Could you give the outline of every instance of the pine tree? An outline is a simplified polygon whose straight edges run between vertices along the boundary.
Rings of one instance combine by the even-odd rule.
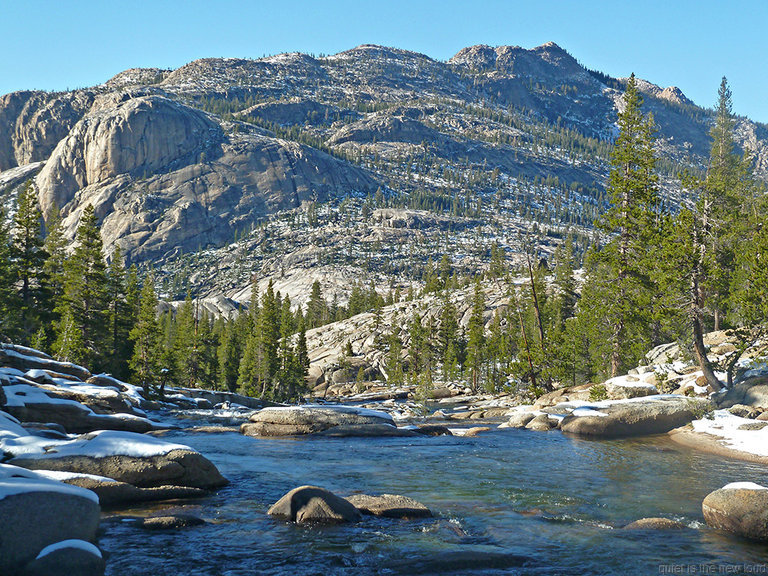
[[[126,275],[121,253],[118,245],[113,252],[107,273],[108,283],[109,319],[109,337],[107,361],[107,369],[117,378],[124,379],[128,378],[128,362],[132,355],[131,343],[128,337],[133,326],[134,318],[127,299]]]
[[[31,180],[27,180],[17,197],[16,210],[13,225],[13,238],[11,253],[20,285],[19,292],[20,299],[19,318],[19,338],[22,344],[28,344],[41,325],[45,317],[44,311],[49,308],[49,299],[46,287],[44,265],[47,257],[41,232],[41,214],[37,204],[37,197]]]
[[[130,333],[130,337],[134,345],[133,355],[130,362],[130,367],[138,384],[144,387],[147,393],[152,394],[160,383],[161,357],[161,333],[157,318],[157,309],[158,301],[154,286],[154,278],[150,274],[144,281],[140,298],[140,310],[138,320]]]
[[[592,319],[592,335],[600,333],[607,337],[608,347],[594,357],[597,362],[608,359],[607,374],[615,376],[638,359],[650,342],[650,328],[652,324],[649,312],[652,293],[648,276],[648,265],[651,249],[657,241],[655,237],[659,211],[653,142],[653,118],[644,116],[641,110],[642,100],[633,74],[628,82],[624,96],[624,109],[618,116],[619,135],[612,150],[608,190],[612,204],[599,223],[604,231],[614,235],[613,239],[598,252],[594,252],[583,294],[581,312],[588,319]]]
[[[16,282],[16,275],[11,256],[11,241],[4,213],[0,207],[0,334],[6,338],[11,339],[16,336],[18,327],[20,323],[19,319],[20,299],[15,286]]]
[[[80,333],[81,349],[70,348],[66,356],[68,360],[89,366],[93,370],[104,369],[104,344],[107,340],[108,330],[108,284],[105,264],[102,252],[103,246],[93,207],[89,204],[84,210],[77,231],[74,250],[71,256],[65,263],[64,292],[61,305],[58,311],[61,317],[57,331],[57,339],[54,343],[54,350],[59,358],[64,358],[62,337],[66,331],[63,321],[65,316]]]
[[[471,384],[473,392],[477,391],[480,378],[480,373],[484,359],[485,339],[485,326],[484,322],[485,302],[485,295],[481,287],[479,277],[475,279],[472,304],[468,327],[467,358],[466,364],[471,369]]]

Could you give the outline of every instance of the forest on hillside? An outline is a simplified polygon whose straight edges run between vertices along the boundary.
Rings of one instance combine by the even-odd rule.
[[[712,390],[723,386],[715,372],[725,372],[730,382],[739,353],[724,367],[709,362],[702,337],[709,330],[732,329],[742,351],[764,337],[768,313],[768,208],[763,186],[754,176],[750,151],[740,152],[735,145],[731,93],[724,78],[720,87],[706,173],[679,172],[680,198],[694,198],[673,211],[659,196],[659,177],[670,170],[656,155],[654,119],[643,111],[643,99],[632,76],[627,84],[623,109],[618,116],[619,133],[610,151],[610,172],[606,192],[611,207],[597,219],[596,231],[584,256],[575,252],[573,237],[566,237],[549,262],[542,262],[532,248],[526,252],[522,269],[509,269],[507,254],[494,243],[488,268],[474,274],[456,271],[447,259],[427,264],[419,290],[404,292],[357,283],[346,306],[327,299],[316,282],[306,306],[295,306],[271,285],[261,294],[254,288],[249,305],[231,318],[210,316],[189,296],[181,306],[158,313],[158,292],[153,271],[125,267],[119,250],[105,254],[94,208],[85,208],[72,248],[63,233],[59,214],[48,214],[44,231],[35,188],[30,180],[19,193],[13,217],[0,227],[0,333],[4,339],[45,350],[60,360],[79,363],[155,390],[166,384],[223,389],[276,400],[294,400],[306,391],[305,377],[309,366],[306,331],[369,311],[381,317],[393,304],[435,293],[441,301],[439,317],[415,314],[408,322],[393,321],[376,336],[376,346],[387,354],[386,379],[391,383],[411,382],[420,386],[426,397],[435,380],[464,380],[474,391],[521,391],[535,397],[558,386],[598,381],[628,371],[655,344],[683,341],[699,363]],[[484,287],[491,282],[502,283],[508,291],[508,306],[498,310],[487,325]],[[471,291],[471,312],[467,326],[462,326],[452,299],[458,290]]]

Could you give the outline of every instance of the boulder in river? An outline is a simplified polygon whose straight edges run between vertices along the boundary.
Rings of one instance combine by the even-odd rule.
[[[393,428],[396,427],[391,415],[383,412],[347,406],[309,405],[298,406],[266,408],[252,415],[249,422],[242,425],[241,432],[246,435],[253,436],[286,436],[310,434],[327,431],[338,426],[356,426],[359,433],[354,435],[363,435],[363,429],[370,426],[371,430],[390,431],[382,426]]]
[[[361,520],[361,515],[355,506],[348,501],[322,488],[314,486],[301,486],[290,491],[281,498],[268,511],[269,515],[286,520],[298,523],[332,523],[355,522]]]
[[[560,427],[563,432],[586,436],[608,438],[638,436],[664,433],[688,423],[702,416],[710,407],[708,400],[678,396],[666,395],[664,396],[651,396],[615,402],[607,401],[577,408],[563,419]]]
[[[739,536],[755,540],[768,541],[768,488],[751,482],[740,482],[729,484],[707,495],[702,504],[702,510],[706,522],[710,527],[730,532]]]
[[[345,499],[359,510],[363,514],[394,518],[419,518],[432,517],[431,511],[423,504],[411,498],[401,495],[383,494],[378,496],[374,496],[362,494],[356,494]]]
[[[624,530],[678,530],[688,528],[680,522],[665,518],[651,517],[649,518],[642,518],[624,526]]]

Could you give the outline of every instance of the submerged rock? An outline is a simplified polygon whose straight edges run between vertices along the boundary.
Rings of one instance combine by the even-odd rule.
[[[275,408],[266,408],[251,416],[250,422],[241,425],[241,433],[250,436],[285,436],[310,434],[327,431],[333,428],[343,426],[356,428],[346,428],[346,435],[381,435],[385,432],[391,433],[396,427],[391,415],[382,412],[346,406],[307,405]]]
[[[141,528],[149,530],[162,530],[175,529],[202,525],[206,524],[205,520],[193,515],[185,514],[176,514],[176,515],[152,517],[144,518],[140,523]]]
[[[702,510],[706,522],[710,527],[730,532],[739,536],[755,540],[768,541],[768,487],[748,482],[742,482],[729,484],[707,495],[702,504]]]
[[[298,523],[332,523],[355,522],[361,520],[361,516],[356,507],[346,500],[335,495],[329,491],[315,486],[302,486],[292,490],[286,494],[267,511],[269,515],[286,520]]]
[[[356,494],[345,499],[348,501],[363,514],[394,518],[419,518],[432,517],[431,511],[423,504],[411,498],[399,495],[385,494],[374,496],[362,494]]]
[[[652,517],[650,518],[642,518],[624,526],[624,530],[673,530],[686,529],[687,527],[680,522],[664,518]]]

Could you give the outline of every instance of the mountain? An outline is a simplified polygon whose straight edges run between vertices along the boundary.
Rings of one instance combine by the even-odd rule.
[[[495,241],[512,256],[524,241],[534,241],[545,258],[567,229],[585,237],[604,206],[608,156],[625,81],[589,70],[557,44],[549,43],[535,48],[474,46],[463,49],[445,63],[407,50],[367,45],[326,57],[292,53],[257,59],[200,59],[174,70],[128,69],[99,86],[64,93],[18,92],[0,97],[0,188],[7,206],[20,182],[34,174],[43,213],[59,208],[71,236],[86,205],[94,205],[108,251],[119,244],[128,262],[158,267],[171,297],[180,296],[187,281],[198,294],[246,299],[250,279],[283,278],[284,290],[299,298],[314,279],[322,279],[326,293],[345,298],[353,282],[375,280],[377,286],[418,280],[427,265],[448,254],[454,267],[471,270],[487,265],[490,244]],[[695,105],[678,89],[640,81],[647,111],[654,114],[666,201],[673,207],[679,200],[671,177],[681,164],[701,173],[708,153],[711,112]],[[768,128],[741,117],[736,128],[740,145],[754,151],[759,176],[768,176]]]

